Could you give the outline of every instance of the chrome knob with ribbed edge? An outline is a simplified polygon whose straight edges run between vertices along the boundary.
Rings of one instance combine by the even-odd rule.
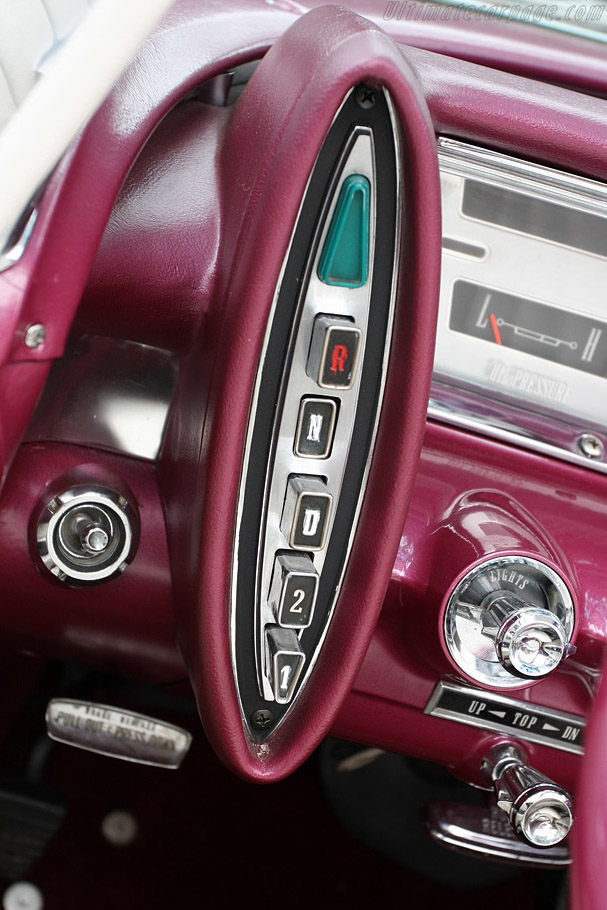
[[[565,790],[525,762],[521,753],[514,745],[497,746],[483,762],[483,772],[494,788],[498,807],[505,812],[517,837],[534,847],[547,848],[554,846],[564,840],[573,825],[573,810],[571,798]]]
[[[516,676],[526,679],[535,679],[545,676],[554,670],[567,654],[568,647],[567,632],[559,617],[549,610],[529,603],[512,592],[500,590],[489,594],[481,603],[481,620],[483,634],[493,640],[497,656],[503,667]]]

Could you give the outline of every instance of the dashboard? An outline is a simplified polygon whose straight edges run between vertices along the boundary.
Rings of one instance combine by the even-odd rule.
[[[185,1],[151,41],[172,63],[150,78],[151,58],[138,60],[82,134],[45,191],[31,244],[4,275],[7,297],[16,273],[26,289],[14,362],[39,373],[23,393],[14,379],[2,407],[39,402],[33,414],[5,424],[5,449],[13,458],[2,495],[1,620],[8,646],[132,675],[180,692],[191,681],[208,738],[228,765],[250,779],[275,780],[292,770],[326,733],[441,763],[468,782],[487,789],[487,758],[497,746],[515,743],[531,767],[575,794],[607,633],[603,555],[606,531],[607,227],[607,108],[604,99],[573,90],[580,80],[599,92],[583,67],[594,57],[574,40],[555,39],[549,66],[532,58],[489,70],[471,49],[466,60],[436,54],[437,31],[404,50],[353,23],[289,38],[295,12],[265,4],[237,40],[216,9],[201,17]],[[360,254],[342,281],[330,243],[344,191],[366,212]],[[361,74],[339,42],[353,39],[382,75],[381,125]],[[413,25],[401,20],[385,26],[397,43],[416,43]],[[337,148],[327,138],[341,115],[353,117]],[[60,314],[62,326],[35,345],[27,327],[52,326]],[[342,385],[329,379],[350,355],[354,365]],[[308,75],[302,49],[319,54],[318,69]],[[382,129],[389,129],[391,151],[381,160]],[[209,28],[214,42],[196,42]],[[85,214],[74,200],[92,201]]]

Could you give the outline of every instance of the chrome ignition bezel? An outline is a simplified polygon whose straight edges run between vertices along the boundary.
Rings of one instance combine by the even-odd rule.
[[[134,509],[124,496],[115,490],[95,485],[83,485],[67,489],[53,497],[44,508],[38,522],[36,537],[39,557],[46,569],[59,580],[72,585],[85,585],[105,582],[123,572],[134,556],[136,550],[135,541],[136,515]],[[112,525],[116,525],[120,539],[119,544],[105,561],[96,557],[98,568],[85,568],[88,559],[82,558],[82,569],[77,569],[78,557],[73,554],[69,561],[62,554],[56,540],[62,523],[70,512],[79,507],[95,506],[105,513]]]

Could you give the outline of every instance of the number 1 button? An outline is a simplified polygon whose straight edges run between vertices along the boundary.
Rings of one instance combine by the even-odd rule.
[[[307,628],[312,620],[318,585],[318,575],[310,558],[301,554],[289,553],[276,556],[270,591],[269,602],[281,627],[297,629]]]

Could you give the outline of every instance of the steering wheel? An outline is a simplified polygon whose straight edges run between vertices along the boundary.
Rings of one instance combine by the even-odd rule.
[[[293,771],[324,737],[354,680],[378,617],[400,539],[422,439],[432,364],[440,266],[440,193],[434,132],[419,84],[404,55],[378,27],[345,10],[327,6],[301,17],[277,40],[256,69],[207,162],[221,230],[217,258],[207,264],[206,322],[182,361],[178,388],[159,466],[175,597],[178,634],[206,733],[221,758],[238,773],[253,780],[274,781]],[[8,464],[38,395],[51,359],[62,351],[96,248],[125,175],[153,128],[180,97],[233,62],[261,55],[265,47],[230,48],[227,36],[188,19],[187,39],[174,24],[182,5],[152,39],[155,52],[172,55],[171,76],[151,74],[149,44],[63,160],[46,189],[33,235],[21,261],[0,277],[14,292],[2,380],[21,391],[3,396],[4,465]],[[289,398],[326,406],[337,416],[331,455],[279,468],[282,417],[287,424]],[[315,600],[303,622],[292,612],[286,621],[268,601],[267,585],[281,570],[284,583],[316,584]],[[343,265],[344,238],[360,230],[360,263]],[[311,374],[314,346],[322,370],[332,337],[335,377]],[[22,344],[29,325],[45,326],[45,343],[35,348]],[[319,519],[318,503],[332,513],[322,515],[324,530],[318,540],[304,536]],[[289,496],[294,496],[302,528],[284,518]],[[296,371],[297,350],[308,361]],[[347,379],[336,374],[348,359]]]

